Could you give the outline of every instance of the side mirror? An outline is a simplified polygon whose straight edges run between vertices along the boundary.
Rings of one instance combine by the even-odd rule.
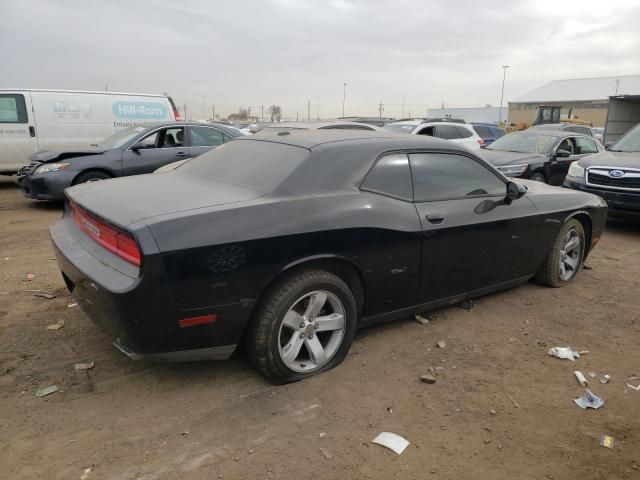
[[[506,197],[509,201],[513,201],[518,199],[522,197],[526,192],[526,187],[515,182],[509,181],[506,186]]]
[[[555,155],[557,159],[558,158],[566,158],[571,156],[571,152],[566,150],[560,149],[558,150],[557,150]]]
[[[144,149],[148,146],[143,142],[140,141],[135,143],[130,147],[133,152],[138,153],[140,149]]]

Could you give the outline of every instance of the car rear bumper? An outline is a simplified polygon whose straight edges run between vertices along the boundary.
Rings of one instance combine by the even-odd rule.
[[[142,358],[165,361],[185,361],[209,359],[224,359],[230,356],[241,339],[243,330],[254,302],[244,302],[183,311],[176,305],[164,272],[161,256],[157,254],[143,257],[143,269],[136,272],[137,268],[127,270],[126,265],[118,265],[122,261],[84,235],[75,225],[70,216],[66,215],[50,229],[57,261],[66,285],[82,310],[108,335],[115,346],[132,359]],[[204,316],[215,314],[217,319],[211,323],[195,325],[184,328],[180,326],[180,319]]]
[[[626,192],[594,187],[583,183],[574,181],[566,177],[564,184],[565,187],[597,195],[604,199],[607,202],[609,215],[615,216],[636,217],[640,218],[640,193]]]

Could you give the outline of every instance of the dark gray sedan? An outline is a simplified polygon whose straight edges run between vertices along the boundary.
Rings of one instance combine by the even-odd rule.
[[[31,156],[31,163],[18,171],[18,182],[25,196],[38,200],[59,201],[64,199],[64,189],[72,185],[117,177],[150,173],[167,164],[196,156],[237,137],[244,136],[240,130],[226,125],[202,123],[169,122],[161,124],[134,126],[121,131],[107,138],[98,144],[80,148],[57,151],[42,151]]]

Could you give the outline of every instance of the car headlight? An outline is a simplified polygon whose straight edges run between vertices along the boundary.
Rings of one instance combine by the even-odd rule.
[[[38,167],[34,172],[35,175],[37,175],[45,173],[58,171],[66,169],[72,163],[47,163]]]
[[[519,165],[513,165],[499,166],[497,167],[500,172],[508,176],[519,176],[523,174],[527,169],[529,165],[527,164],[521,164]]]
[[[583,178],[585,169],[581,166],[579,165],[577,161],[572,163],[571,164],[568,170],[567,176],[571,177],[582,178]]]

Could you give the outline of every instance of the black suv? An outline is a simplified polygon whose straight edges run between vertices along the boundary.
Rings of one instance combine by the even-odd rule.
[[[565,187],[597,194],[606,200],[609,206],[609,213],[615,216],[632,216],[640,218],[640,123],[629,131],[606,151],[588,156],[571,165],[564,183]]]

